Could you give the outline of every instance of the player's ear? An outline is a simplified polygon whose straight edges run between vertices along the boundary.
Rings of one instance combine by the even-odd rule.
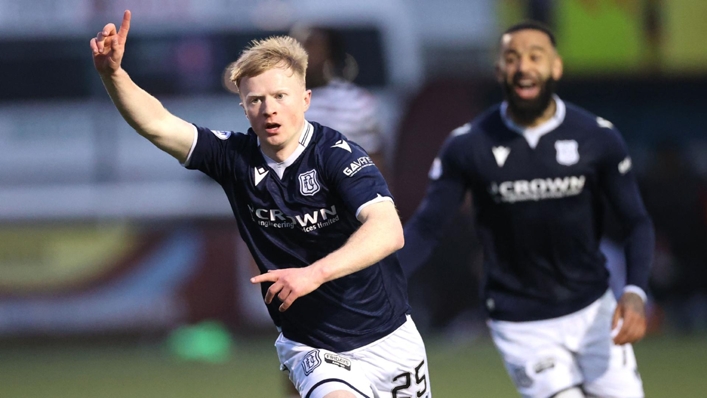
[[[552,76],[556,81],[560,79],[562,77],[563,71],[563,62],[560,56],[558,54],[553,61],[552,70]]]
[[[248,119],[248,115],[244,105],[243,102],[239,102],[239,105],[243,110],[246,118]]]
[[[304,110],[307,111],[309,107],[311,102],[311,99],[312,91],[308,89],[304,91]]]

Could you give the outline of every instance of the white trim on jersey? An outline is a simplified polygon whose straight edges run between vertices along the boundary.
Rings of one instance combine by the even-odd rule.
[[[314,128],[309,122],[305,120],[305,124],[300,135],[299,141],[299,145],[291,155],[287,159],[282,162],[278,162],[270,158],[261,150],[261,152],[268,166],[275,171],[279,178],[282,179],[285,169],[294,163],[303,152],[306,147],[307,147],[313,136]],[[260,141],[258,139],[258,145],[260,145]]]
[[[627,292],[638,294],[642,299],[645,304],[647,301],[647,296],[644,290],[638,286],[634,285],[626,285],[623,290],[624,293],[629,293]]]
[[[507,114],[508,102],[504,101],[501,105],[500,111],[503,123],[510,129],[524,136],[531,148],[535,148],[538,142],[541,137],[557,128],[564,120],[566,113],[566,107],[564,102],[557,95],[553,95],[553,98],[556,104],[556,112],[547,122],[535,127],[524,127],[516,124]]]
[[[303,131],[300,136],[299,143],[301,147],[306,148],[311,140],[314,134],[314,129],[312,125],[306,119],[305,121],[305,125]]]
[[[196,126],[192,124],[192,127],[194,132],[194,136],[192,144],[190,149],[184,162],[185,163],[181,163],[182,166],[187,167],[190,161],[193,152],[196,146],[198,138],[198,130]]]
[[[393,202],[393,200],[391,197],[379,195],[375,198],[361,205],[357,210],[355,215],[357,219],[360,213],[363,209],[369,205],[380,202],[387,201]]]

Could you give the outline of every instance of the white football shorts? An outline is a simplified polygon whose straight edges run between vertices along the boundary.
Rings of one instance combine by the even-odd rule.
[[[545,320],[524,322],[488,321],[493,340],[503,359],[506,369],[522,397],[548,398],[559,392],[575,386],[582,388],[588,396],[638,398],[644,396],[642,384],[631,344],[618,346],[613,343],[611,335],[611,322],[616,304],[616,299],[609,289],[605,295],[584,309],[562,317]]]
[[[409,315],[407,321],[394,332],[370,344],[351,351],[337,353],[328,350],[315,348],[289,340],[281,334],[275,342],[281,370],[289,372],[290,379],[302,397],[313,398],[320,398],[333,391],[346,390],[361,398],[401,398],[408,397],[431,398],[427,358],[423,341],[412,319]]]

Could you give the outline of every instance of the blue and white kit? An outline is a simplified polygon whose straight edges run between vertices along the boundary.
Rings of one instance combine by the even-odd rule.
[[[222,185],[237,220],[240,232],[261,272],[290,267],[305,267],[341,247],[360,225],[356,217],[361,207],[382,200],[392,200],[387,184],[364,150],[336,131],[316,123],[305,122],[297,150],[285,162],[279,163],[265,157],[260,149],[258,139],[251,128],[246,134],[197,128],[197,137],[185,167],[201,170]],[[353,274],[325,283],[313,292],[297,299],[286,312],[278,312],[280,301],[276,298],[268,307],[269,313],[285,337],[304,344],[337,352],[351,350],[370,343],[394,331],[404,323],[408,312],[407,284],[395,253],[373,265]],[[271,284],[263,282],[263,295]]]

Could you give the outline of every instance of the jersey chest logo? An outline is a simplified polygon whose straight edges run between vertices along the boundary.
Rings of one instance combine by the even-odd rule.
[[[265,177],[268,173],[268,170],[265,169],[261,167],[258,167],[254,168],[254,181],[256,187]]]
[[[499,167],[503,167],[510,152],[510,148],[502,146],[495,146],[497,147],[492,147],[492,152]]]
[[[313,169],[299,175],[300,193],[305,196],[312,196],[318,192],[321,187],[318,181],[317,176],[316,170]]]
[[[578,145],[577,141],[573,140],[559,140],[555,142],[556,155],[556,159],[559,164],[563,165],[568,166],[576,164],[579,160]]]

